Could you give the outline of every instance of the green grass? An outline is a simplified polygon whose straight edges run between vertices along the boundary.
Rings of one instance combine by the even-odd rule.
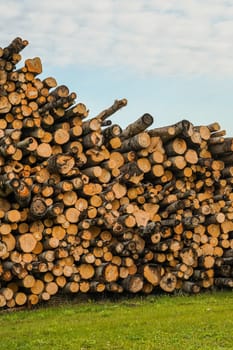
[[[121,299],[116,302],[91,300],[81,304],[67,304],[55,307],[45,307],[34,310],[0,314],[0,350],[40,350],[85,350],[89,349],[102,350],[199,350],[214,350],[233,349],[233,292],[219,292],[217,293],[206,293],[193,296],[152,296],[140,298]]]

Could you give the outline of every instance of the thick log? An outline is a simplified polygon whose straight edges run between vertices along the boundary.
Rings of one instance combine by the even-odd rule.
[[[233,150],[233,139],[231,138],[225,138],[223,143],[216,144],[214,145],[210,145],[209,150],[210,148],[210,152],[214,155],[219,155],[230,152]]]
[[[170,142],[169,142],[165,145],[165,149],[168,156],[182,155],[186,152],[187,148],[187,145],[184,139],[182,138],[175,138],[175,139]]]
[[[18,237],[19,248],[25,253],[29,253],[33,251],[36,246],[37,241],[33,235],[34,234],[27,233],[22,235]]]
[[[121,132],[120,137],[122,139],[127,139],[142,132],[148,128],[153,122],[153,118],[149,113],[145,113],[142,117],[138,118],[136,121],[129,125],[128,125],[126,129]]]
[[[85,149],[89,149],[95,147],[99,147],[103,145],[104,139],[103,135],[98,131],[94,131],[86,135],[82,138],[82,143]]]
[[[68,173],[73,168],[75,164],[75,160],[73,156],[71,155],[59,154],[55,154],[48,159],[48,169],[51,173],[52,172],[64,175]]]
[[[37,75],[41,73],[42,73],[42,66],[41,61],[39,57],[36,57],[32,59],[27,59],[25,62],[25,66],[27,69],[27,71],[33,73],[33,75]]]
[[[105,283],[109,283],[117,281],[119,274],[118,268],[116,265],[109,263],[107,263],[96,268],[96,278]]]
[[[94,276],[95,272],[95,271],[94,267],[90,264],[81,264],[79,267],[79,273],[82,279],[86,280],[90,279]]]
[[[163,291],[171,293],[172,292],[175,290],[177,282],[177,278],[176,277],[173,273],[169,272],[167,272],[162,277],[160,281],[160,287]]]
[[[145,132],[142,132],[122,142],[121,147],[121,152],[128,152],[132,150],[137,151],[144,148],[148,147],[150,143],[150,138],[149,134]]]
[[[131,275],[126,278],[122,281],[122,285],[125,290],[132,293],[137,293],[141,291],[143,287],[143,279],[141,275],[139,275],[135,274],[137,275]]]
[[[177,136],[182,134],[185,137],[191,137],[194,131],[193,126],[190,122],[186,120],[182,120],[182,121],[172,125],[164,127],[152,129],[153,130],[149,130],[149,135],[152,136],[158,136],[165,142],[176,137]]]
[[[161,278],[161,268],[160,266],[146,265],[143,268],[143,275],[146,280],[151,284],[154,286],[155,286],[159,285]]]

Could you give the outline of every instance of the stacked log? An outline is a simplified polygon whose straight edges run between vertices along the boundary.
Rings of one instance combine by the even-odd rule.
[[[124,129],[118,124],[112,124],[109,118],[128,103],[126,99],[118,100],[96,116],[91,117],[85,104],[76,102],[76,94],[63,85],[57,85],[56,79],[51,77],[41,80],[42,67],[40,58],[27,59],[23,67],[15,67],[21,60],[21,52],[29,42],[17,37],[8,47],[0,50],[0,257],[0,307],[12,307],[24,305],[34,305],[47,300],[59,293],[120,293],[124,292],[149,294],[157,291],[172,292],[180,290],[189,293],[198,293],[205,288],[233,288],[233,196],[232,192],[233,176],[233,138],[226,137],[219,124],[195,126],[188,120],[182,120],[173,125],[151,129],[154,117],[146,113]]]

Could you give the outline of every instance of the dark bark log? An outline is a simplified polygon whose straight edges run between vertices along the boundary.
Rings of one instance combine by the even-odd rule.
[[[75,164],[75,160],[73,156],[64,154],[55,154],[48,159],[48,170],[52,173],[58,173],[64,175],[68,173],[73,168]]]
[[[103,121],[109,117],[123,107],[127,105],[127,100],[125,99],[121,99],[123,100],[115,100],[113,105],[110,107],[106,109],[99,113],[96,117],[97,119],[101,119]]]
[[[181,135],[184,137],[189,137],[193,134],[194,130],[193,131],[193,126],[190,122],[186,120],[183,120],[175,124],[169,126],[158,128],[153,129],[149,131],[149,135],[152,136],[160,136],[164,143],[165,142],[176,137],[176,136]]]
[[[153,118],[148,112],[141,117],[136,120],[136,121],[129,125],[127,127],[125,130],[123,130],[120,136],[121,139],[127,139],[142,132],[148,128],[153,122]]]
[[[11,42],[9,46],[8,46],[3,49],[3,53],[2,58],[9,60],[11,60],[14,53],[18,53],[22,51],[28,44],[28,41],[26,40],[22,40],[21,38],[17,37]]]

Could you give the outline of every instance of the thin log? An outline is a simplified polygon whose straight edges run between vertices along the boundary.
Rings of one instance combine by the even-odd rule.
[[[103,121],[105,120],[113,114],[123,107],[127,105],[127,100],[125,99],[121,99],[123,100],[115,100],[113,104],[113,105],[99,113],[96,117],[96,118],[101,120]]]

